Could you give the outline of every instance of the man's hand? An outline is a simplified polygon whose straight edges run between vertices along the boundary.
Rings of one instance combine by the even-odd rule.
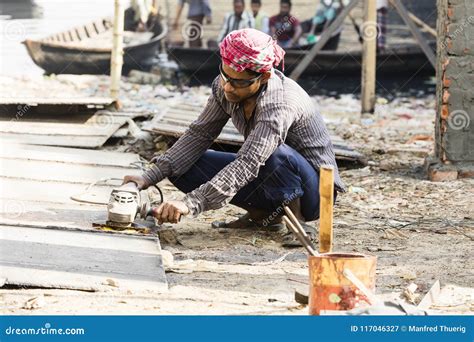
[[[159,224],[166,222],[174,223],[178,223],[182,215],[186,215],[190,213],[189,209],[183,201],[168,201],[163,203],[157,207],[152,208],[153,216],[157,219]]]
[[[146,32],[147,30],[146,23],[145,23],[141,21],[140,21],[137,26],[137,27],[136,31],[139,32]]]
[[[139,190],[143,190],[147,188],[148,187],[146,181],[143,176],[139,175],[126,175],[124,178],[122,185],[130,182],[134,182]]]

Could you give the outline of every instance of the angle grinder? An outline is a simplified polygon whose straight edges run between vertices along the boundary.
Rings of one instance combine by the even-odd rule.
[[[152,216],[152,207],[163,203],[163,194],[158,187],[154,186],[158,191],[160,195],[160,199],[152,201],[147,190],[139,190],[136,183],[130,182],[112,190],[107,208],[108,216],[106,223],[106,225],[113,228],[124,229],[133,227],[135,219],[141,219],[145,220],[147,217]]]

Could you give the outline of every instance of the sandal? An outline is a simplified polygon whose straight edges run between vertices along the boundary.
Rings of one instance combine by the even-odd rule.
[[[255,221],[251,219],[248,213],[241,216],[236,220],[230,222],[222,221],[215,221],[210,225],[214,228],[236,229],[259,230],[275,232],[279,231],[285,228],[285,223],[276,223],[268,225],[264,225],[262,221]],[[237,227],[230,226],[230,224],[234,224],[235,222],[239,222],[239,226]]]
[[[290,231],[288,233],[284,235],[282,243],[282,246],[288,248],[294,248],[303,247],[303,246],[296,236]],[[315,243],[317,240],[317,232],[315,227],[306,223],[306,222],[299,220],[298,220],[306,233],[309,237],[311,241],[313,246],[311,247],[315,248]]]

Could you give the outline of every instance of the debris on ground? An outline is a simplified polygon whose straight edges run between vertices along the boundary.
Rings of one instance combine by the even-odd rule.
[[[441,284],[440,297],[428,305],[437,314],[472,314],[474,310],[473,267],[474,213],[469,198],[474,198],[474,181],[467,179],[436,183],[428,181],[424,168],[424,160],[433,150],[435,95],[426,93],[413,95],[395,93],[389,97],[379,98],[373,115],[360,118],[360,101],[354,94],[314,96],[330,130],[348,142],[368,158],[367,166],[360,168],[341,167],[341,176],[350,191],[338,196],[334,210],[334,251],[369,253],[377,256],[376,294],[382,299],[393,300],[403,298],[416,304],[437,278]],[[295,302],[295,290],[308,284],[307,256],[301,248],[290,253],[280,246],[285,232],[260,232],[244,230],[216,230],[211,227],[212,221],[233,218],[243,213],[238,207],[228,206],[221,209],[204,213],[197,218],[184,218],[179,224],[162,227],[158,232],[161,244],[169,289],[168,293],[121,293],[120,289],[108,284],[111,292],[84,293],[80,291],[33,289],[0,289],[0,295],[9,315],[20,312],[22,304],[32,297],[47,293],[52,296],[47,305],[34,310],[41,314],[85,312],[93,313],[200,314],[307,314],[307,307]],[[125,77],[121,87],[123,111],[136,111],[150,114],[150,117],[134,118],[126,137],[110,139],[102,149],[135,152],[147,159],[168,149],[168,142],[164,137],[144,134],[143,126],[157,113],[184,100],[204,104],[211,91],[207,86],[188,88],[171,85],[135,83]],[[77,94],[92,96],[108,95],[109,79],[104,76],[51,75],[38,80],[0,78],[0,91],[25,95],[48,90],[52,95]],[[166,179],[160,185],[167,199],[180,199],[183,195]]]

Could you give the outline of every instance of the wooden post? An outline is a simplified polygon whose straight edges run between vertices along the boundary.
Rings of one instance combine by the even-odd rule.
[[[320,169],[320,233],[319,231],[320,239],[320,245],[319,249],[320,253],[327,253],[332,251],[333,237],[333,215],[334,193],[334,168],[329,165],[323,165]]]
[[[434,68],[436,69],[436,57],[433,51],[426,41],[414,22],[410,17],[408,12],[402,3],[398,0],[390,0],[398,12],[401,17],[409,28],[411,32],[419,44],[421,48]]]
[[[309,51],[306,55],[292,72],[290,75],[290,78],[296,81],[301,75],[307,67],[313,60],[317,54],[324,46],[330,38],[333,33],[343,24],[345,18],[358,3],[361,0],[352,0],[343,10],[339,15],[323,33],[320,37],[318,41]]]
[[[120,79],[122,71],[123,61],[123,39],[124,17],[124,9],[121,3],[121,0],[115,0],[114,20],[113,35],[113,44],[111,56],[111,85],[110,94],[113,100],[118,101],[120,85]]]
[[[373,113],[375,108],[376,67],[376,57],[377,35],[378,30],[377,21],[376,0],[365,0],[364,17],[364,22],[361,28],[363,43],[362,75],[361,95],[362,103],[362,113]]]

